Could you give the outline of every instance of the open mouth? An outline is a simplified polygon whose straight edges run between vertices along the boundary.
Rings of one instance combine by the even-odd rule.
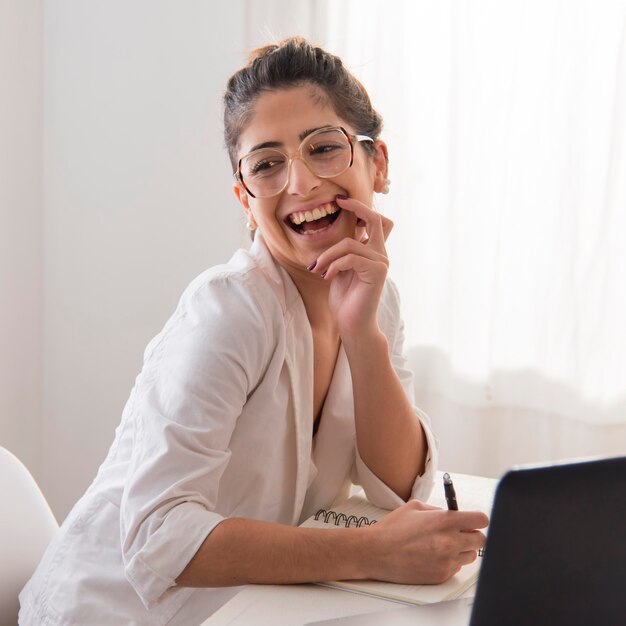
[[[291,213],[285,220],[288,225],[296,232],[300,234],[309,235],[315,234],[329,228],[336,220],[339,216],[341,210],[333,201],[310,210]]]

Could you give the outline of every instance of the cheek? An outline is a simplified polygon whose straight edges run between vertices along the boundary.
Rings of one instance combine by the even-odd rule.
[[[280,233],[284,234],[285,229],[288,228],[278,216],[279,213],[277,203],[274,202],[261,205],[257,204],[252,210],[259,228],[269,237],[273,232],[275,236]]]
[[[250,208],[257,219],[266,223],[275,219],[276,217],[276,207],[275,203],[270,202],[266,201],[257,202]]]
[[[346,180],[346,184],[351,192],[351,196],[359,199],[369,204],[374,191],[375,175],[373,167],[366,167],[365,164],[360,164],[358,171],[353,171],[350,179]]]

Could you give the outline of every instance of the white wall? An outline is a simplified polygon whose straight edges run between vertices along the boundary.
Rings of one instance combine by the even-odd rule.
[[[0,0],[0,443],[23,459],[35,474],[39,474],[41,393],[42,387],[41,331],[42,313],[42,155],[41,148],[42,126],[42,5],[38,0]]]
[[[244,2],[113,0],[105,2],[51,0],[45,4],[44,23],[44,286],[44,331],[43,488],[60,520],[90,483],[111,442],[125,402],[140,366],[144,347],[171,314],[183,288],[200,270],[226,260],[245,239],[242,215],[231,191],[232,181],[221,134],[221,95],[227,78],[245,59]]]

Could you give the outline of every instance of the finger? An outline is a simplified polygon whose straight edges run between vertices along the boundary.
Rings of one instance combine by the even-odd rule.
[[[375,261],[360,255],[352,254],[345,255],[334,261],[329,265],[327,270],[323,273],[323,277],[327,280],[332,280],[339,272],[354,271],[359,275],[360,279],[366,282],[377,283],[380,279],[385,277],[387,272],[387,264],[380,261]]]
[[[473,562],[477,559],[477,554],[478,554],[476,550],[469,550],[460,553],[459,558],[461,565],[467,565]]]
[[[443,510],[439,507],[423,502],[419,500],[415,499],[416,500],[411,500],[405,505],[413,509],[421,511],[434,510]]]
[[[486,539],[485,535],[480,531],[461,531],[462,539],[462,550],[472,550],[477,551],[484,547]]]
[[[371,209],[361,202],[345,196],[337,195],[336,200],[339,207],[352,212],[364,223],[368,239],[366,240],[372,245],[384,247],[384,243],[393,225],[392,221]]]
[[[384,236],[385,241],[386,241],[394,225],[393,221],[387,217],[383,215],[381,215],[382,224]]]
[[[448,515],[446,516],[446,520],[450,528],[456,528],[460,530],[471,530],[485,528],[489,525],[489,519],[487,515],[481,512],[475,511],[448,511]]]
[[[365,246],[361,243],[350,238],[346,238],[326,250],[317,258],[313,271],[320,273],[326,270],[331,263],[340,258],[349,254],[355,254],[369,259],[373,261],[382,262],[388,266],[389,262],[386,254],[379,252],[370,246]]]
[[[385,243],[394,225],[393,221],[385,216],[379,213],[381,221],[383,230],[384,239]],[[368,233],[365,229],[362,236],[360,239],[361,243],[367,243],[369,239]]]

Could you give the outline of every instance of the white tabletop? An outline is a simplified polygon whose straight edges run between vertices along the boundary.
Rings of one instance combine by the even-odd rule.
[[[201,626],[225,626],[235,624],[239,626],[303,626],[311,622],[360,614],[382,612],[393,612],[406,605],[384,599],[311,584],[307,585],[251,585],[246,587],[204,622]],[[453,474],[455,487],[459,508],[490,512],[497,483],[495,479],[459,474]],[[442,473],[438,473],[434,495],[428,501],[435,505],[445,507],[443,488],[439,488]],[[469,598],[474,595],[475,587],[472,587],[462,595]]]
[[[378,598],[315,585],[254,585],[246,587],[205,622],[201,626],[224,626],[234,624],[246,624],[257,626],[301,626],[312,621],[359,614],[393,610],[405,605]]]

